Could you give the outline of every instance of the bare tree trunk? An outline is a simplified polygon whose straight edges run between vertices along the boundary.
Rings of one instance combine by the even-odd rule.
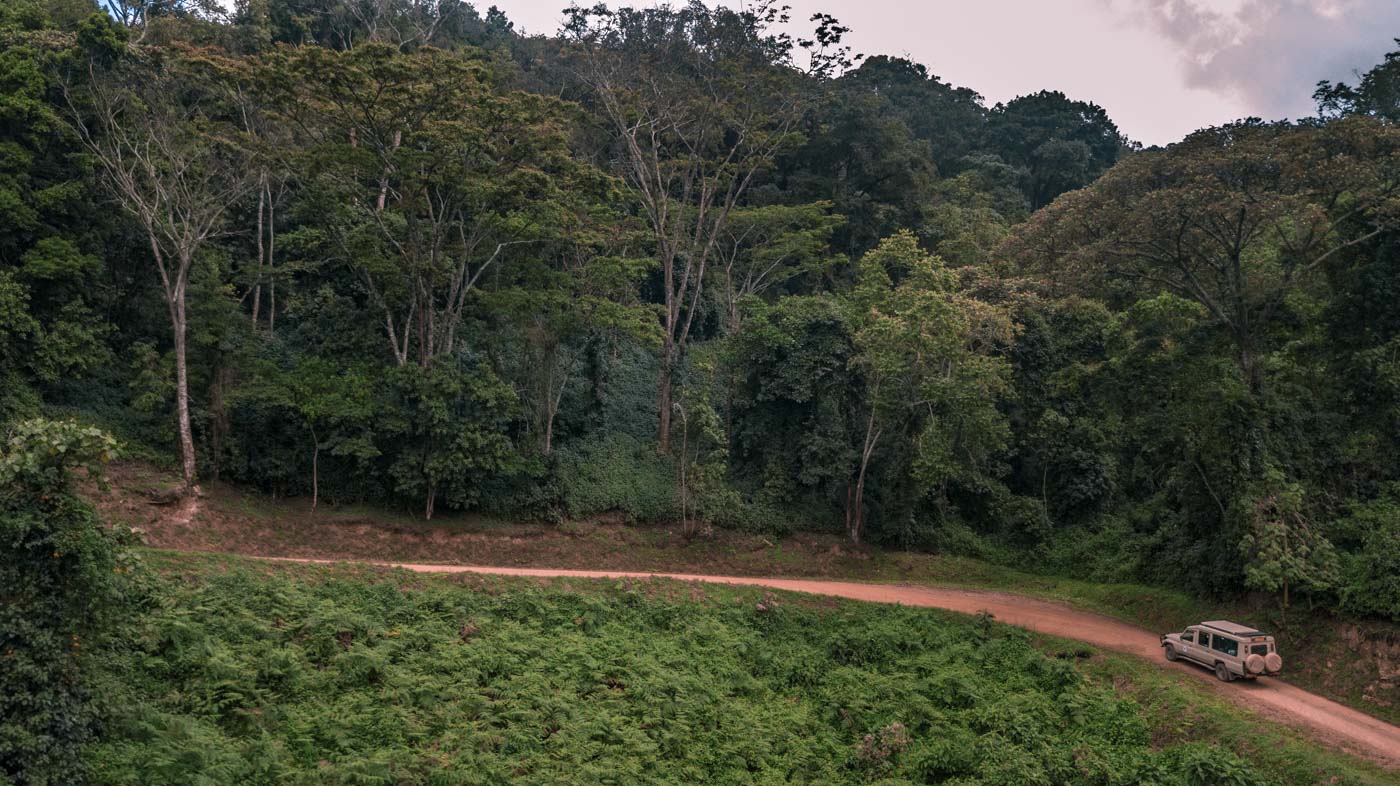
[[[546,416],[544,427],[544,456],[552,455],[552,447],[553,427],[558,414],[567,383],[568,375],[566,374],[564,379],[560,380],[557,387],[557,394],[552,389],[549,393]]]
[[[175,360],[177,424],[184,495],[196,493],[197,463],[192,434],[187,351],[188,335],[187,286],[194,258],[208,240],[218,235],[227,210],[251,190],[259,172],[248,164],[250,157],[225,145],[211,144],[209,125],[212,121],[179,97],[184,90],[198,94],[203,87],[221,95],[229,85],[221,75],[208,84],[196,84],[163,68],[139,73],[120,70],[101,75],[90,66],[91,83],[82,92],[93,103],[89,109],[80,109],[67,85],[63,85],[73,124],[85,147],[101,166],[106,182],[124,209],[140,221],[149,242],[171,321]]]
[[[1240,360],[1240,365],[1250,393],[1257,396],[1262,391],[1262,375],[1259,367],[1257,350],[1252,336],[1243,336],[1238,339]]]
[[[319,474],[318,467],[319,453],[321,446],[314,428],[311,429],[313,440],[313,472],[312,476],[313,488],[313,499],[312,510],[317,510],[319,495]]]
[[[196,477],[196,459],[193,441],[189,405],[187,362],[187,323],[183,281],[181,281],[169,304],[172,318],[176,373],[177,424],[181,456],[183,491],[189,493],[194,490]],[[182,259],[181,266],[186,264]]]
[[[559,342],[548,333],[541,331],[541,338],[535,339],[537,353],[535,366],[538,370],[535,376],[535,426],[537,430],[538,448],[543,456],[551,456],[553,428],[569,374],[569,369],[561,368]]]
[[[387,198],[389,191],[389,177],[392,171],[388,164],[386,163],[382,173],[379,185],[379,192],[376,201],[376,213],[383,213],[387,203]],[[395,130],[392,145],[389,152],[391,154],[399,148],[402,142],[402,130]]]
[[[845,510],[846,527],[848,535],[855,543],[855,538],[851,533],[858,532],[859,524],[857,520],[857,516],[855,500],[855,485],[848,482],[847,487]]]
[[[673,349],[668,346],[663,349],[660,373],[658,379],[658,413],[659,417],[658,434],[658,451],[663,454],[670,452],[670,437],[672,409],[672,359]]]
[[[264,210],[267,191],[264,183],[264,188],[260,189],[257,208],[256,231],[257,260],[252,305],[252,328],[256,331],[259,317],[261,296],[261,279],[263,274],[265,261],[264,232]]]
[[[868,459],[863,459],[860,469],[855,489],[854,502],[852,513],[852,525],[849,532],[852,544],[857,545],[861,544],[861,537],[863,533],[864,516],[863,503],[863,497]]]
[[[269,333],[274,332],[275,326],[276,301],[275,296],[275,209],[276,199],[271,195],[270,184],[265,186],[268,198],[267,211],[267,233],[266,266],[269,276],[270,296]],[[279,187],[279,196],[285,192],[285,183]]]
[[[681,521],[683,534],[688,540],[694,534],[689,513],[689,495],[688,474],[689,464],[688,439],[688,420],[684,408],[677,404],[682,422],[682,435],[681,452],[677,466],[679,499],[681,507]]]
[[[852,544],[860,545],[864,520],[863,495],[868,468],[873,451],[882,433],[882,429],[875,429],[875,413],[873,409],[867,421],[867,428],[853,498],[848,491],[847,528]]]

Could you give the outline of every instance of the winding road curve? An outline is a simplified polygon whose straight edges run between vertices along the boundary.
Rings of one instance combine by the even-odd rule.
[[[1272,680],[1239,681],[1229,684],[1219,683],[1208,670],[1181,662],[1167,663],[1163,657],[1158,634],[1111,618],[1055,603],[1003,592],[820,580],[594,570],[567,570],[376,562],[357,562],[427,573],[470,573],[530,577],[625,578],[662,578],[683,581],[753,586],[866,601],[942,609],[971,614],[989,611],[997,621],[1058,637],[1083,641],[1096,646],[1153,660],[1161,665],[1209,682],[1224,695],[1240,705],[1292,726],[1306,730],[1329,746],[1341,748],[1392,770],[1400,770],[1400,728],[1283,682]],[[272,558],[305,563],[333,563],[354,561]]]

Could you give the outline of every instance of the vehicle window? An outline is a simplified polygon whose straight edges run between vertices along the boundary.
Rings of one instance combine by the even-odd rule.
[[[1196,641],[1201,647],[1209,646],[1210,640],[1210,635],[1203,631],[1197,633]]]
[[[1238,642],[1234,640],[1219,636],[1214,636],[1212,642],[1212,649],[1233,657],[1238,655]]]
[[[1255,644],[1250,648],[1252,653],[1263,656],[1268,654],[1268,644]]]
[[[1194,643],[1194,631],[1185,631],[1181,636],[1182,641],[1188,643]]]

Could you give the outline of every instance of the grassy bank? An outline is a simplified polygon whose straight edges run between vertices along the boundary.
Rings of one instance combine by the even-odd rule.
[[[1253,783],[1382,782],[1381,772],[1264,725],[1193,685],[1181,686],[1140,663],[989,622],[946,613],[660,581],[525,581],[474,576],[440,577],[369,568],[268,564],[235,558],[151,553],[158,600],[107,659],[100,681],[113,714],[105,741],[89,751],[103,782],[117,784],[775,783]]]
[[[407,514],[362,507],[310,507],[305,499],[276,500],[223,484],[208,484],[198,514],[188,524],[176,521],[168,507],[150,505],[146,498],[172,482],[144,465],[128,464],[116,469],[112,491],[96,496],[105,516],[142,529],[149,544],[160,548],[273,556],[541,567],[808,577],[995,589],[1055,600],[1118,618],[1155,631],[1176,630],[1205,619],[1229,618],[1276,632],[1288,659],[1287,680],[1394,723],[1400,723],[1400,681],[1382,679],[1379,662],[1355,654],[1345,636],[1347,625],[1326,615],[1294,608],[1287,629],[1273,625],[1274,607],[1248,601],[1212,602],[1169,589],[1131,584],[1103,584],[1031,573],[968,558],[851,547],[838,537],[811,533],[775,538],[725,531],[687,541],[674,527],[629,525],[606,521],[570,522],[559,526],[455,514],[424,521]],[[1400,640],[1398,627],[1369,622],[1361,627],[1371,636]]]

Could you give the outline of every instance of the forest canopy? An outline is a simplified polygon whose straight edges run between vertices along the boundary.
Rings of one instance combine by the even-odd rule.
[[[1049,89],[995,104],[906,58],[853,53],[833,16],[793,20],[781,4],[572,7],[555,36],[522,36],[502,12],[454,0],[240,0],[231,7],[196,0],[15,0],[0,6],[0,422],[71,415],[117,434],[129,454],[180,470],[184,494],[212,479],[328,505],[369,500],[430,516],[444,508],[557,520],[619,513],[634,521],[679,521],[692,536],[712,527],[840,532],[854,541],[941,550],[1104,581],[1185,582],[1194,592],[1303,594],[1354,613],[1400,619],[1393,555],[1400,551],[1400,129],[1396,129],[1397,53],[1351,84],[1317,85],[1318,116],[1289,124],[1246,119],[1144,151],[1096,104]]]

